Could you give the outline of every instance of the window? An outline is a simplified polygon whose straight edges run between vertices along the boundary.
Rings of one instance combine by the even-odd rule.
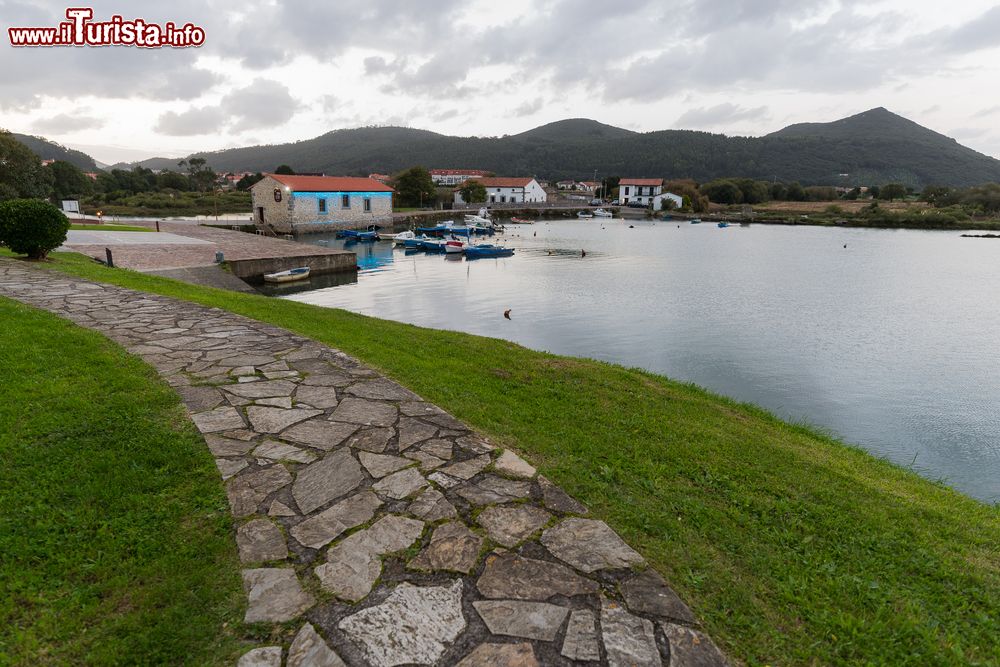
[[[630,193],[630,189],[629,186],[626,186],[624,190],[624,193],[627,197]]]
[[[348,210],[351,206],[350,199],[350,195],[344,194],[341,199],[342,199],[341,207]]]
[[[325,214],[327,211],[327,200],[324,198],[320,198],[316,201],[318,201],[318,212],[321,214]]]
[[[371,203],[371,199],[369,198],[364,198],[364,211],[367,212],[371,212],[372,208]]]

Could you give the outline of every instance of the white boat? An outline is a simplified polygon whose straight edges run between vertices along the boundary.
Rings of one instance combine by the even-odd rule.
[[[264,281],[272,283],[284,283],[307,279],[310,274],[310,267],[300,267],[284,271],[268,274],[264,274]]]
[[[606,218],[613,218],[613,213],[606,211],[602,208],[597,208],[593,213],[593,217]]]
[[[468,214],[465,215],[465,222],[468,223],[491,226],[492,222],[488,209],[481,207],[476,215]]]
[[[408,239],[413,239],[417,237],[414,232],[410,230],[405,231],[394,234],[380,234],[380,238],[392,240],[398,242],[402,242]]]
[[[578,219],[593,219],[594,215],[588,212],[582,211],[577,214]]]
[[[445,248],[445,252],[450,254],[454,254],[456,253],[460,254],[464,252],[467,243],[457,239],[451,239],[446,241]]]

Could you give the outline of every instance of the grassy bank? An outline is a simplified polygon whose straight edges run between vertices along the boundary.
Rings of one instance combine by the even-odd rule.
[[[243,600],[228,508],[218,474],[204,444],[184,414],[176,394],[157,378],[156,372],[101,336],[46,313],[0,298],[0,461],[0,613],[0,665],[78,664],[233,664],[240,650],[231,630],[240,624]]]
[[[178,217],[235,213],[246,213],[248,218],[251,214],[251,198],[249,192],[235,191],[227,191],[217,194],[210,192],[188,192],[166,191],[143,193],[118,197],[110,200],[94,197],[83,200],[83,211],[88,214],[95,214],[100,209],[105,216],[140,217]]]
[[[738,660],[751,664],[1000,665],[1000,511],[811,430],[781,421],[764,412],[652,374],[601,363],[534,352],[505,341],[415,327],[297,303],[215,290],[131,272],[107,269],[75,254],[56,254],[48,268],[219,307],[282,326],[355,354],[500,442],[523,450],[542,470],[611,524],[669,578],[702,619],[709,632]]]

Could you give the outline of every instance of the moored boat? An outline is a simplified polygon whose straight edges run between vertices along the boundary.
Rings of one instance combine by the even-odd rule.
[[[310,276],[310,267],[300,267],[284,271],[267,274],[263,276],[265,282],[274,283],[280,283],[291,282],[305,279]]]
[[[690,224],[699,224],[702,222],[700,218],[690,219]]]
[[[451,254],[459,254],[463,252],[467,246],[465,242],[457,239],[452,239],[445,242],[445,252]]]
[[[530,219],[519,217],[512,217],[510,220],[511,223],[516,224],[532,224],[535,222]]]
[[[408,230],[394,234],[381,234],[382,238],[392,240],[398,243],[402,243],[406,240],[415,238],[416,234],[412,230]]]
[[[507,248],[490,244],[478,244],[476,245],[470,245],[465,248],[465,255],[467,259],[489,258],[498,257],[506,257],[514,255],[514,248]]]
[[[606,211],[602,208],[597,208],[599,209],[594,210],[593,215],[594,217],[607,218],[613,218],[613,213]]]
[[[718,222],[717,226],[720,228],[725,228],[729,227],[729,223],[727,222]]]
[[[580,219],[593,219],[594,215],[593,214],[589,212],[581,211],[582,212],[578,212],[577,217]]]

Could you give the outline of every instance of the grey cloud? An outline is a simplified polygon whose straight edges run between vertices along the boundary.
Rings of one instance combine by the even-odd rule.
[[[33,125],[34,131],[51,135],[58,135],[70,133],[82,130],[99,128],[105,125],[105,120],[85,115],[81,112],[69,113],[65,113],[37,120]]]
[[[515,117],[524,117],[533,115],[543,108],[544,100],[540,97],[528,101],[512,110],[511,115]]]
[[[942,38],[939,43],[943,44],[950,52],[965,53],[1000,45],[1000,6],[994,6],[978,17],[963,24],[953,29],[946,29],[940,32]]]
[[[973,118],[981,118],[991,116],[1000,112],[1000,105],[997,105],[985,108],[973,114]]]
[[[257,79],[247,87],[234,91],[223,98],[221,106],[223,110],[234,121],[230,129],[233,133],[266,127],[271,128],[282,125],[292,118],[300,105],[291,95],[287,87],[278,82],[265,79]]]
[[[220,130],[225,120],[225,115],[219,107],[190,108],[180,113],[169,111],[160,116],[154,129],[157,133],[173,136],[188,136],[214,133]]]
[[[224,128],[233,133],[241,133],[253,129],[277,127],[289,121],[300,107],[299,103],[292,97],[287,87],[276,81],[259,78],[247,86],[227,94],[218,105],[192,108],[182,112],[166,112],[159,117],[155,130],[160,133],[175,136],[185,136],[215,133]]]
[[[702,107],[689,110],[680,116],[674,123],[674,127],[683,128],[708,128],[731,124],[738,121],[761,120],[769,117],[767,106],[751,108],[745,108],[729,103],[722,103],[711,107]]]

